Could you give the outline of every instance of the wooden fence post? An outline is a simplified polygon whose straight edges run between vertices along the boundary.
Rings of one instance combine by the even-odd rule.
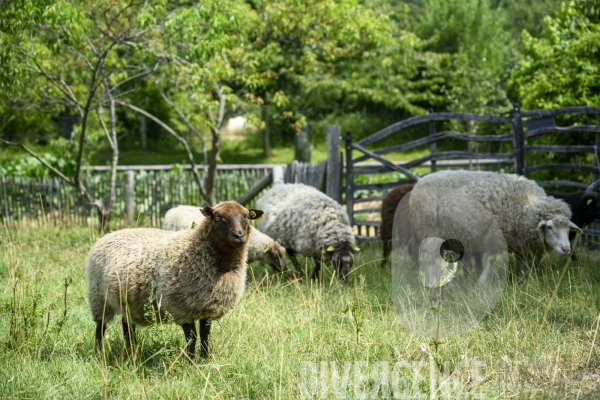
[[[522,122],[522,119],[520,111],[520,107],[518,103],[514,103],[512,113],[513,140],[514,146],[514,164],[515,174],[520,175],[525,175],[525,140]]]
[[[353,224],[353,171],[352,144],[352,132],[348,131],[346,134],[346,199],[346,203],[347,211],[349,219],[349,223],[352,228]]]
[[[327,195],[341,204],[342,198],[342,168],[343,170],[340,148],[340,125],[327,125],[327,148],[328,150],[326,170],[326,187],[325,192]]]
[[[126,221],[127,227],[133,227],[134,223],[135,213],[135,194],[134,190],[135,182],[135,171],[131,170],[127,170],[125,173],[125,201]]]
[[[429,134],[430,136],[435,135],[436,131],[436,128],[435,121],[430,121],[429,124]],[[430,168],[431,168],[430,172],[432,173],[436,172],[437,168],[437,164],[435,159],[430,160]],[[437,142],[432,142],[430,145],[430,154],[432,155],[436,153],[437,146]],[[429,114],[435,113],[434,112],[433,107],[429,109]]]
[[[273,185],[282,184],[284,183],[284,168],[280,166],[276,166],[272,168],[272,177]]]

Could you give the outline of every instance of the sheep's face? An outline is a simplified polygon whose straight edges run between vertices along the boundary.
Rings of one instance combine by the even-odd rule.
[[[213,208],[206,206],[200,210],[206,218],[209,218],[218,242],[223,245],[228,245],[234,247],[240,247],[245,244],[249,235],[250,227],[248,221],[259,219],[263,216],[263,211],[259,210],[249,210],[234,201],[226,201]]]
[[[559,254],[564,256],[570,254],[571,248],[569,238],[569,233],[573,230],[581,232],[581,229],[571,222],[567,217],[561,216],[556,216],[549,220],[542,220],[538,225],[538,230],[542,230],[545,243]]]
[[[339,274],[341,280],[347,281],[351,270],[353,265],[353,256],[354,252],[359,250],[354,245],[347,243],[343,243],[333,246],[329,246],[327,249],[328,254],[330,254],[331,258],[331,262],[334,267]]]
[[[267,246],[265,249],[265,258],[266,262],[278,272],[283,272],[288,270],[286,259],[286,252],[285,248],[278,243],[274,241],[271,246]]]

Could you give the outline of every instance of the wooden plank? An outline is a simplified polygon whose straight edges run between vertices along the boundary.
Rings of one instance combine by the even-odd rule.
[[[327,125],[327,156],[325,188],[325,193],[334,200],[341,204],[342,198],[342,171],[343,167],[340,149],[340,125]]]
[[[347,131],[345,140],[346,152],[346,205],[349,221],[350,226],[354,225],[353,224],[353,209],[354,205],[353,203],[355,187],[353,172],[352,149],[353,149],[352,142],[352,131]]]
[[[509,142],[513,140],[513,136],[508,134],[498,135],[471,135],[453,131],[444,131],[431,134],[429,136],[414,140],[410,142],[381,149],[375,150],[372,152],[379,155],[383,155],[396,152],[400,152],[438,141],[442,139],[451,138],[467,141],[482,142]],[[364,161],[372,157],[362,156],[353,160],[355,163]]]
[[[513,139],[514,171],[518,175],[525,175],[525,156],[524,141],[525,139],[520,108],[519,103],[513,103],[513,109],[511,113],[511,124],[513,131]]]
[[[359,221],[355,221],[354,225],[357,226],[368,226],[377,227],[380,225],[381,221],[380,221],[360,220]]]
[[[279,184],[283,184],[284,182],[284,168],[281,166],[276,166],[272,168],[272,177],[273,185]]]
[[[353,144],[352,147],[360,151],[374,159],[380,162],[391,170],[396,171],[417,182],[420,178],[412,173],[402,166],[396,165],[388,160],[372,152],[357,144]]]
[[[418,124],[434,121],[461,120],[466,121],[472,120],[493,123],[511,123],[511,119],[505,117],[495,116],[489,116],[467,113],[457,113],[448,112],[444,113],[434,113],[425,115],[421,115],[413,117],[400,121],[385,128],[357,142],[362,147],[380,140],[396,132]]]
[[[381,239],[377,236],[369,236],[355,235],[355,240],[359,243],[376,243],[381,242]]]
[[[572,107],[567,107],[555,109],[536,110],[528,111],[521,113],[521,117],[550,117],[558,115],[571,114],[600,114],[600,107],[576,106]]]
[[[594,153],[596,150],[596,146],[576,145],[529,145],[524,147],[526,151],[558,152],[571,153],[574,152],[590,152]]]
[[[361,190],[380,190],[391,189],[406,183],[412,183],[411,181],[401,180],[403,181],[389,182],[384,183],[364,184],[355,184],[354,186],[354,190],[355,192]]]
[[[405,168],[412,168],[418,166],[422,166],[426,164],[426,162],[433,160],[448,159],[456,158],[473,159],[482,160],[480,159],[507,160],[512,159],[513,155],[509,153],[480,153],[461,151],[447,151],[445,152],[440,152],[417,159],[406,163],[402,165]],[[441,166],[439,162],[437,166]]]
[[[436,125],[435,121],[430,121],[429,124],[429,135],[430,137],[435,136],[436,132]],[[432,154],[436,153],[437,147],[437,143],[438,142],[434,141],[430,143],[430,154]],[[432,161],[431,164],[430,172],[432,173],[436,172],[437,168],[436,167],[436,161]],[[429,114],[435,113],[431,107],[429,110]]]
[[[573,125],[575,126],[564,127],[542,128],[531,130],[526,133],[525,138],[532,138],[542,136],[547,134],[551,134],[579,132],[589,132],[600,133],[600,126],[590,125]]]
[[[268,174],[249,188],[247,192],[237,199],[236,200],[240,205],[245,205],[251,201],[255,197],[273,181],[273,177],[272,174]]]
[[[372,197],[362,197],[356,198],[354,199],[354,203],[359,203],[375,201],[380,201],[386,196],[374,196]]]
[[[135,198],[134,194],[135,178],[135,171],[131,170],[125,172],[125,192],[124,190],[125,203],[126,227],[134,227],[135,210]]]
[[[380,212],[381,209],[379,208],[370,208],[366,209],[362,209],[354,210],[354,215],[359,214],[367,214],[371,213]],[[356,225],[360,224],[360,222],[356,221],[355,222]]]
[[[588,188],[588,185],[583,183],[570,181],[561,180],[558,180],[554,181],[538,181],[537,184],[543,187],[562,186],[581,188],[585,189]]]
[[[599,171],[598,167],[591,166],[579,164],[574,164],[568,163],[570,164],[564,163],[566,164],[547,164],[532,166],[525,169],[527,173],[532,172],[543,170],[580,170],[590,172],[598,173]]]
[[[117,171],[125,171],[129,170],[140,171],[142,170],[147,171],[165,171],[172,170],[175,166],[175,164],[167,164],[165,165],[121,165],[117,167]],[[235,170],[246,169],[251,170],[269,168],[276,166],[284,166],[284,164],[217,164],[217,170]],[[109,166],[83,166],[81,170],[88,171],[103,172],[111,170]],[[182,164],[176,166],[179,168],[185,170],[191,170],[191,164]],[[197,165],[197,170],[205,170],[209,167],[202,165]]]

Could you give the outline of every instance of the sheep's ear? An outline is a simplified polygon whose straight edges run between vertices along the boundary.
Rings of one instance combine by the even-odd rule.
[[[570,222],[570,227],[572,231],[575,231],[581,234],[583,233],[582,229],[580,228],[575,224],[571,221]]]
[[[263,218],[264,211],[260,210],[251,209],[250,211],[249,209],[249,219],[257,221]]]
[[[269,252],[270,248],[268,247],[266,247],[264,251],[264,253],[265,253]]]
[[[191,227],[193,229],[198,225],[195,221],[193,221]]]
[[[536,228],[536,230],[538,230],[546,225],[547,221],[545,220],[543,220],[539,222]]]
[[[200,209],[200,210],[204,216],[208,218],[208,217],[212,217],[214,213],[214,210],[208,205],[203,208]]]
[[[331,245],[327,248],[327,252],[332,252],[334,251],[334,247],[335,246]]]

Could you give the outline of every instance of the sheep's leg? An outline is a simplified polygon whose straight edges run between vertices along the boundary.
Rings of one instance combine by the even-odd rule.
[[[383,259],[381,264],[381,268],[385,267],[386,264],[388,259],[391,252],[391,246],[392,248],[391,240],[385,240],[387,241],[383,241]]]
[[[320,258],[314,257],[315,268],[313,272],[312,278],[317,280],[318,281],[320,280],[321,262]]]
[[[131,324],[128,323],[127,319],[124,315],[122,318],[122,324],[124,336],[127,345],[131,346],[133,349],[133,344],[135,340],[135,325]]]
[[[98,321],[97,323],[96,321],[96,331],[95,336],[96,344],[97,348],[101,349],[102,345],[102,341],[106,330],[106,324],[103,324],[102,321]]]
[[[286,251],[287,253],[290,257],[294,266],[295,270],[296,270],[302,274],[303,274],[303,269],[300,265],[299,261],[297,259],[296,255],[297,253],[292,249],[287,249],[286,247]]]
[[[183,329],[185,337],[187,344],[186,351],[190,361],[194,362],[195,356],[195,348],[197,336],[197,332],[195,322],[190,323],[181,325]]]
[[[208,341],[209,333],[210,335],[211,319],[209,318],[201,320],[199,323],[200,327],[200,339],[201,345],[200,354],[202,358],[207,358],[209,353]]]
[[[578,261],[578,259],[575,253],[576,235],[576,233],[574,232],[570,232],[569,234],[569,238],[572,250],[571,257],[572,262],[577,263]]]

